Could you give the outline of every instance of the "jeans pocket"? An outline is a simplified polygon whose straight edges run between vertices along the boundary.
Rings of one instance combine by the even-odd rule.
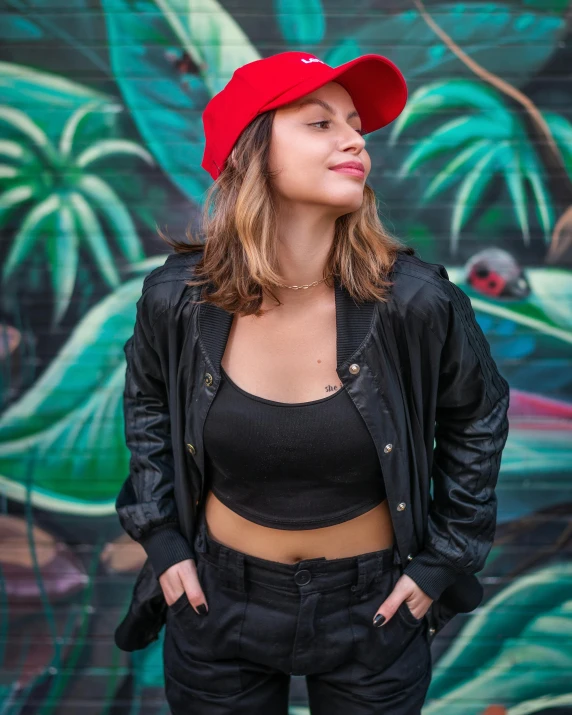
[[[413,614],[408,605],[406,601],[403,601],[398,608],[395,615],[399,615],[403,620],[407,626],[414,627],[414,628],[422,624],[424,620],[424,616],[420,618],[418,618]]]
[[[192,607],[188,599],[187,595],[185,591],[171,604],[167,606],[169,610],[172,614],[175,614],[187,607]]]
[[[197,612],[184,593],[170,608],[172,620],[191,642],[196,642],[203,652],[215,656],[228,658],[238,654],[240,634],[246,599],[246,594],[224,584],[219,577],[219,569],[217,565],[199,557],[197,565],[197,574],[204,594],[208,612],[202,615]]]
[[[354,641],[354,658],[370,670],[380,671],[394,662],[420,633],[419,627],[425,619],[417,619],[409,609],[406,603],[402,602],[395,613],[384,625],[377,627],[373,625],[373,617],[381,605],[391,593],[400,574],[397,564],[392,571],[388,571],[373,582],[366,592],[359,597],[353,597],[350,607],[350,611]]]
[[[242,673],[240,655],[240,638],[246,599],[243,593],[222,584],[218,576],[218,568],[214,565],[199,559],[197,570],[209,612],[204,616],[197,613],[184,593],[169,608],[165,641],[164,658],[165,672],[169,679],[171,689],[176,689],[176,685],[199,692],[221,695],[233,695],[242,689]]]

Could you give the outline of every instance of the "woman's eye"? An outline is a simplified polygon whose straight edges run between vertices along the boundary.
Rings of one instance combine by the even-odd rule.
[[[310,126],[315,126],[325,124],[330,124],[330,120],[324,120],[310,124]],[[364,136],[364,133],[362,129],[356,129],[357,132],[362,136]]]

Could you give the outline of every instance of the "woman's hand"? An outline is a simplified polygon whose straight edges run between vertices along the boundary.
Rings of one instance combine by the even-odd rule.
[[[403,601],[406,601],[411,612],[417,619],[422,619],[425,614],[428,610],[433,600],[419,587],[415,581],[403,573],[396,583],[392,591],[379,608],[374,617],[374,625],[381,626],[388,622],[395,613]],[[381,618],[375,623],[375,619],[379,613],[385,618]]]
[[[164,596],[168,606],[172,605],[185,592],[189,601],[192,606],[199,614],[203,615],[208,612],[208,605],[200,584],[194,559],[187,559],[173,565],[160,575],[159,580]]]

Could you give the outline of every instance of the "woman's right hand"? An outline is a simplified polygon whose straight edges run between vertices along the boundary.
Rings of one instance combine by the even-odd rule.
[[[196,565],[194,559],[187,559],[175,564],[162,573],[159,577],[159,582],[168,606],[172,605],[185,592],[190,603],[197,613],[201,614],[202,609],[204,613],[208,612],[208,605],[200,584],[198,577]],[[198,607],[204,604],[203,608],[199,611]]]

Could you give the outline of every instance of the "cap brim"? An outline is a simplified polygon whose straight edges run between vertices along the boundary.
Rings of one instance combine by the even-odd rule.
[[[388,125],[398,117],[406,105],[408,94],[407,85],[402,73],[392,61],[382,55],[366,54],[332,69],[327,73],[320,73],[320,77],[305,81],[295,86],[260,110],[262,112],[288,104],[332,81],[336,81],[348,91],[360,116],[363,134],[367,134]]]

